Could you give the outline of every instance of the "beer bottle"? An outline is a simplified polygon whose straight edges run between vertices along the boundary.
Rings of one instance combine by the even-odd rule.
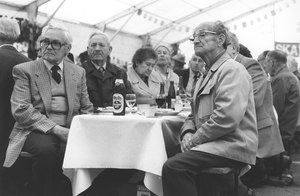
[[[170,81],[170,83],[167,99],[167,107],[170,108],[174,109],[174,105],[176,98],[174,83],[174,81]]]
[[[125,115],[125,97],[126,91],[123,80],[121,79],[116,79],[115,81],[115,85],[113,97],[113,115]]]
[[[181,96],[180,97],[183,102],[186,102],[187,96],[186,92],[183,86],[183,78],[181,75],[179,78],[179,87],[177,92],[177,96]]]

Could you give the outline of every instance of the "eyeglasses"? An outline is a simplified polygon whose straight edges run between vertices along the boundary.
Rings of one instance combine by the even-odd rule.
[[[192,61],[201,63],[204,62],[201,58],[197,58],[195,57],[191,59],[193,60]]]
[[[51,43],[51,46],[52,48],[57,50],[61,49],[62,46],[67,45],[67,43],[62,43],[56,40],[51,41],[47,39],[42,40],[40,42],[40,46],[43,48],[47,48]]]
[[[195,35],[193,35],[193,37],[189,39],[190,41],[194,43],[196,38],[198,38],[198,40],[203,40],[208,34],[212,34],[216,35],[219,34],[213,31],[204,30],[206,31],[202,31]]]

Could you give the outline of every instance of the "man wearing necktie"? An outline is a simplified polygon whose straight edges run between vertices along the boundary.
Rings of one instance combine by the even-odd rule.
[[[183,87],[185,88],[186,92],[188,95],[192,95],[192,93],[195,87],[195,85],[200,76],[204,71],[205,62],[200,58],[202,57],[197,56],[194,54],[190,60],[189,63],[189,69],[179,70],[175,70],[174,72],[178,75],[183,77]]]
[[[13,70],[13,75],[15,82],[11,100],[12,113],[16,121],[10,137],[9,145],[7,151],[4,167],[11,167],[18,158],[21,151],[30,152],[33,156],[33,162],[32,167],[34,191],[38,196],[54,196],[71,195],[71,187],[68,192],[61,193],[58,184],[63,179],[62,166],[64,147],[67,141],[71,120],[75,115],[87,113],[91,113],[93,109],[91,102],[89,101],[86,84],[85,71],[84,69],[73,64],[65,58],[69,52],[71,48],[72,39],[69,32],[62,26],[58,25],[48,25],[43,29],[40,44],[42,57],[35,61],[16,65]]]
[[[123,79],[127,93],[132,91],[127,80],[127,75],[125,71],[119,67],[111,63],[109,56],[112,50],[109,40],[106,34],[100,31],[96,31],[90,35],[87,50],[89,55],[89,59],[83,63],[83,67],[86,71],[87,86],[88,90],[89,97],[94,106],[94,111],[99,107],[103,107],[112,106],[112,97],[114,89],[115,79]]]

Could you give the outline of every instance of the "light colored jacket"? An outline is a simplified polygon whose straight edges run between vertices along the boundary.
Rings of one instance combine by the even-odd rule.
[[[137,104],[155,104],[155,98],[158,94],[159,93],[160,85],[159,81],[155,80],[153,80],[153,78],[148,77],[148,85],[142,80],[133,67],[130,67],[127,74],[128,75],[128,79],[131,85],[131,87],[133,91],[136,95],[136,99]]]
[[[165,93],[168,94],[169,87],[170,85],[170,81],[174,81],[175,91],[178,87],[179,83],[179,77],[173,70],[169,68],[168,70],[168,74],[166,80],[163,79],[162,75],[159,70],[155,66],[152,72],[149,77],[150,80],[158,82],[158,85],[160,82],[164,82],[165,84]],[[155,88],[156,94],[160,94],[159,93],[160,88]]]
[[[205,78],[201,77],[196,84],[192,107],[192,113],[186,120],[182,128],[182,136],[187,132],[194,132],[192,140],[196,146],[192,150],[202,151],[248,164],[255,164],[257,148],[258,148],[258,138],[256,118],[252,83],[251,78],[244,66],[230,58],[228,54],[224,53],[212,66]]]
[[[17,159],[24,145],[27,135],[31,133],[34,129],[45,133],[54,127],[57,124],[47,117],[51,107],[51,85],[48,71],[41,58],[39,60],[21,64],[15,66],[13,70],[13,75],[15,82],[15,84],[11,99],[12,113],[16,121],[13,129],[10,135],[9,145],[6,154],[6,158],[4,163],[4,167],[10,167]],[[93,112],[93,107],[89,99],[87,91],[85,73],[84,69],[69,62],[64,60],[64,67],[63,71],[68,104],[67,126],[70,126],[72,119],[75,115]]]

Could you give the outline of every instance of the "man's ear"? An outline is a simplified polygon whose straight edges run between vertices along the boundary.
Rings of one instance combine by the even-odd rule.
[[[69,52],[70,52],[72,47],[71,44],[69,44],[67,45],[68,51]]]
[[[226,37],[222,32],[218,37],[218,46],[222,46],[224,43],[226,39]]]

